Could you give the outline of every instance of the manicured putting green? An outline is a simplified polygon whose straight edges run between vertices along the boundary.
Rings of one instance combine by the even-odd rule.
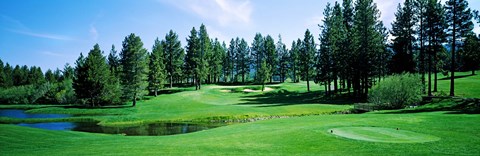
[[[342,127],[338,128],[329,129],[327,132],[341,137],[352,139],[366,141],[374,142],[397,143],[418,143],[436,141],[440,140],[440,138],[435,136],[404,130],[395,128],[375,127]]]

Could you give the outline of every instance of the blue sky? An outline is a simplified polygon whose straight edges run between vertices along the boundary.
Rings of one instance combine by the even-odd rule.
[[[178,33],[183,47],[190,30],[194,27],[198,28],[203,22],[206,26],[210,37],[217,38],[228,43],[233,36],[244,38],[250,43],[256,33],[269,34],[278,41],[278,33],[282,35],[283,42],[290,46],[292,41],[303,36],[306,29],[310,29],[317,39],[320,31],[317,25],[321,22],[323,10],[327,2],[334,3],[334,0],[0,0],[0,59],[14,65],[40,66],[44,70],[58,68],[62,69],[66,62],[73,65],[81,52],[86,53],[91,49],[95,43],[99,43],[106,56],[113,43],[119,52],[124,37],[131,33],[139,35],[144,43],[145,48],[150,50],[156,37],[163,39],[166,33],[171,29]],[[393,20],[398,3],[403,3],[403,0],[374,0],[382,13],[381,18],[388,28]],[[480,0],[470,0],[470,8],[480,10]],[[479,34],[480,30],[477,25],[475,32]]]

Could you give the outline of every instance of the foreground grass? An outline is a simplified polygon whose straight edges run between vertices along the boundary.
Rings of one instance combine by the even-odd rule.
[[[237,124],[194,133],[171,136],[145,137],[134,137],[65,131],[53,131],[9,125],[0,125],[0,150],[3,155],[99,155],[156,155],[160,154],[177,155],[293,155],[297,154],[310,155],[383,155],[387,154],[398,155],[476,155],[480,154],[480,124],[476,124],[480,119],[480,115],[452,114],[445,112],[433,112],[428,113],[404,114],[372,114],[350,115],[327,115],[268,120],[249,123]],[[438,141],[419,143],[385,143],[354,140],[341,137],[330,134],[329,129],[347,126],[364,127],[374,126],[388,128],[394,128],[439,137]]]

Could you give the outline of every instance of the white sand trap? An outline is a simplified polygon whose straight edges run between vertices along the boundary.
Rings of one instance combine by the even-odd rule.
[[[220,92],[226,93],[230,93],[232,91],[230,90],[220,90]]]
[[[244,89],[243,92],[253,93],[254,92],[262,92],[261,90],[256,90],[248,89]],[[264,91],[263,92],[267,92],[274,90],[273,89],[269,87],[265,87]]]
[[[331,134],[350,139],[366,141],[374,142],[395,143],[421,143],[426,142],[437,141],[441,139],[435,136],[399,129],[394,128],[374,127],[342,127],[338,128],[329,129],[327,133],[331,133]]]

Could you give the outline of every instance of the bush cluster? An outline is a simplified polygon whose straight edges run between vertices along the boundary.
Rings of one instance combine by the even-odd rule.
[[[380,106],[381,108],[388,109],[396,109],[406,107],[404,106],[415,104],[421,101],[421,94],[422,96],[421,85],[422,85],[420,79],[418,75],[412,74],[406,73],[408,74],[393,75],[388,77],[374,86],[371,91],[369,97],[370,102]]]

